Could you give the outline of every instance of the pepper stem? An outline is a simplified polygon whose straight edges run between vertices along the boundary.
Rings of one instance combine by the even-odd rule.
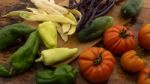
[[[101,57],[102,53],[100,53],[100,55],[95,59],[93,63],[95,64],[93,65],[97,65],[100,64],[102,60],[102,55]]]
[[[39,62],[43,61],[43,56],[40,56],[40,58],[36,59],[35,62]]]
[[[11,67],[9,73],[9,75],[12,75],[13,71],[13,69],[15,68]]]
[[[123,38],[126,38],[131,35],[126,32],[128,31],[124,29],[120,32],[119,36]]]

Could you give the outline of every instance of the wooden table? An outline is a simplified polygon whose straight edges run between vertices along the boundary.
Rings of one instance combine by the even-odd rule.
[[[34,64],[33,64],[32,68],[24,73],[22,73],[18,75],[13,77],[7,78],[0,77],[0,84],[36,84],[34,79],[34,75],[36,71],[42,68],[42,65],[40,63],[36,63]],[[121,69],[119,61],[119,57],[116,57],[117,62],[117,66],[116,66],[114,71],[109,80],[104,83],[100,83],[103,84],[136,84],[138,74],[133,74],[126,72]],[[144,6],[138,18],[138,20],[134,25],[130,27],[131,30],[135,32],[136,37],[137,39],[137,34],[139,29],[143,24],[148,23],[150,22],[150,0],[144,0]],[[25,3],[20,2],[20,0],[0,0],[0,15],[4,14],[5,13],[9,11],[6,11],[9,10],[20,9],[25,8],[21,6]],[[59,46],[70,47],[74,47],[78,46],[78,47],[81,52],[84,48],[93,46],[93,45],[98,42],[96,41],[84,44],[79,43],[73,35],[73,39],[70,39],[68,43],[62,43],[61,39],[60,41],[59,39]],[[120,3],[120,4],[115,5],[113,9],[109,12],[109,15],[113,16],[115,20],[115,24],[123,24],[124,22],[124,21],[120,16],[120,6],[124,3]],[[0,52],[0,63],[6,63],[8,58],[9,58],[10,54],[12,54],[14,52],[14,48],[10,49],[6,50],[7,51]],[[75,84],[90,84],[81,77],[80,73],[78,73],[77,78]],[[143,58],[145,59],[147,66],[149,66],[150,68],[150,58],[149,53],[146,54],[148,55]],[[78,69],[78,65],[76,60],[72,62],[71,65],[77,69]],[[18,8],[15,8],[14,5],[16,5],[17,3]],[[5,23],[1,21],[1,19],[0,18],[0,27],[2,22],[3,23]],[[58,2],[62,1],[61,2],[65,0],[57,0]],[[15,47],[16,50],[19,47]],[[8,9],[6,10],[3,10],[6,8]],[[10,9],[10,5],[12,6]]]

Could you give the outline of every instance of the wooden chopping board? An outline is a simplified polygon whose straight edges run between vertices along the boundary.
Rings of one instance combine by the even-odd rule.
[[[42,64],[38,63],[34,63],[32,68],[24,73],[22,73],[13,77],[7,78],[0,77],[0,84],[36,84],[34,78],[34,76],[35,72],[41,69],[42,69]],[[116,67],[112,75],[109,80],[101,84],[136,84],[137,78],[137,74],[130,74],[124,71],[120,68],[119,59],[119,57],[116,57],[116,58],[118,62]],[[27,2],[24,1],[29,1],[28,0],[1,0],[0,3],[0,15],[4,14],[7,12],[18,9],[24,9],[26,5],[25,3]],[[144,0],[144,6],[143,11],[142,9],[140,16],[139,14],[138,20],[130,29],[135,32],[136,36],[139,29],[144,23],[149,23],[150,21],[150,0]],[[72,48],[75,47],[79,48],[79,52],[83,50],[85,48],[90,47],[94,45],[99,41],[95,41],[84,44],[80,43],[76,40],[75,36],[72,36],[68,42],[67,43],[63,43],[63,42],[60,38],[59,41],[59,46],[62,47],[68,47]],[[120,7],[122,4],[123,3],[115,5],[113,9],[109,12],[109,15],[113,16],[115,20],[115,24],[123,24],[124,22],[123,18],[122,20],[121,18],[119,14],[120,14]],[[19,47],[13,47],[15,48],[11,48],[2,52],[0,52],[0,63],[6,63],[8,58],[9,58],[10,54],[11,54]],[[80,73],[78,73],[77,78],[75,84],[90,84],[81,77]],[[149,54],[148,53],[146,57],[145,55],[145,59],[147,63],[147,66],[150,66],[150,56],[148,56]],[[70,64],[77,69],[78,69],[78,65],[76,59],[75,61]],[[56,0],[58,3],[62,5],[67,3],[66,0]],[[9,24],[6,22],[1,22],[1,18],[0,21],[0,25],[1,27],[1,23]],[[22,6],[23,5],[25,6]]]

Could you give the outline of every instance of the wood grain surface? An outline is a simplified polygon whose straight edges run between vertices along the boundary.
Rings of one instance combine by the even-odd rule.
[[[0,84],[36,84],[35,82],[34,75],[36,72],[37,71],[42,69],[43,65],[40,63],[36,63],[34,64],[33,64],[32,68],[31,68],[25,72],[9,78],[6,78],[0,77]],[[119,59],[120,57],[115,56],[117,61],[117,66],[116,66],[114,71],[109,80],[100,84],[136,84],[138,74],[133,74],[123,71],[120,66]],[[144,6],[140,14],[136,23],[130,27],[130,31],[131,30],[135,32],[136,39],[137,38],[137,34],[142,25],[146,23],[150,23],[150,0],[144,0]],[[10,11],[15,10],[24,9],[26,5],[26,2],[21,2],[21,0],[5,0],[0,0],[0,16]],[[87,47],[90,47],[97,43],[99,41],[95,41],[84,44],[80,43],[76,40],[75,36],[72,36],[68,42],[67,43],[63,43],[63,42],[60,38],[59,41],[59,47],[70,47],[70,48],[74,47],[78,47],[80,52]],[[120,9],[121,5],[125,2],[123,2],[119,4],[116,4],[112,10],[107,14],[113,16],[115,20],[115,24],[122,24],[125,22],[120,16]],[[0,52],[0,63],[7,63],[7,61],[9,57],[15,50],[19,48],[19,46],[13,46],[13,48],[6,49],[5,51]],[[76,79],[76,80],[74,84],[92,84],[83,79],[83,78],[79,72]],[[150,68],[150,53],[147,53],[147,54],[144,58],[146,62],[147,66],[149,66]],[[13,20],[7,20],[5,21],[10,21],[10,23],[2,21],[3,18],[0,18],[0,26],[2,25],[2,26],[4,25],[11,24],[11,22],[16,22]],[[66,4],[68,2],[65,0],[56,0],[57,2],[58,3],[62,5]],[[78,69],[78,67],[77,60],[74,61],[70,64],[77,69]],[[29,1],[27,0],[22,0],[23,1]],[[101,43],[97,45],[99,45],[102,43],[100,42]],[[18,45],[23,45],[21,44],[20,44]],[[3,25],[1,24],[3,23]]]

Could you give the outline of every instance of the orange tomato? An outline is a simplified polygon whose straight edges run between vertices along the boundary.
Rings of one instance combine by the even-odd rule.
[[[127,51],[136,49],[136,43],[133,32],[132,32],[128,30],[127,29],[126,27],[118,25],[119,26],[114,26],[108,29],[104,34],[103,40],[104,42],[104,46],[113,53],[118,54],[122,54]]]
[[[119,61],[121,61],[121,65],[123,68],[124,69],[130,72],[138,72],[142,70],[145,66],[145,64],[144,60],[140,58],[135,50],[131,50],[129,51],[128,51],[121,56],[121,60]]]
[[[138,36],[139,44],[145,49],[150,51],[150,24],[145,24],[140,30]]]
[[[141,72],[139,76],[138,83],[139,84],[150,84],[150,68],[144,68]]]
[[[78,61],[81,74],[88,80],[94,83],[98,83],[108,80],[113,71],[113,70],[115,66],[115,59],[111,53],[111,52],[108,51],[103,48],[92,47],[92,48],[85,49],[80,55]]]

